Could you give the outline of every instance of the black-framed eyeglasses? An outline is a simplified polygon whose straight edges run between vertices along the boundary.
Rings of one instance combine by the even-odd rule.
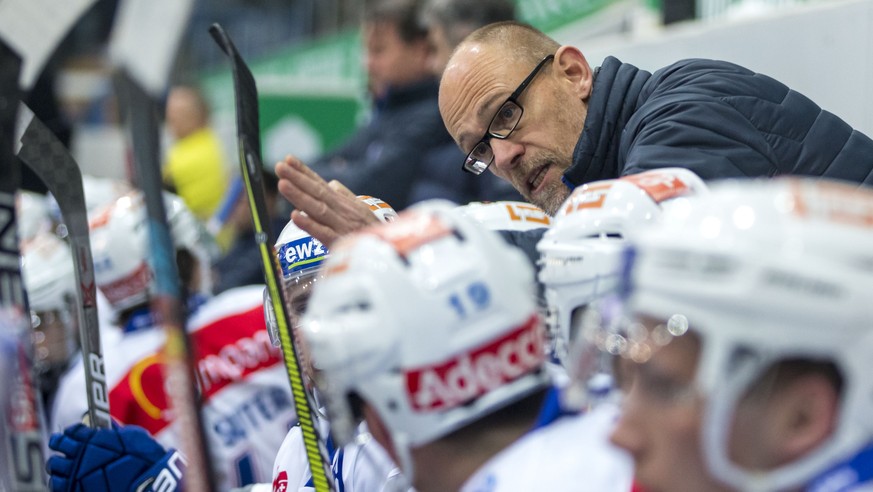
[[[489,142],[492,138],[505,139],[509,137],[518,125],[524,111],[518,100],[523,92],[547,62],[553,59],[554,55],[550,54],[542,59],[511,95],[505,101],[491,119],[486,133],[467,155],[462,170],[477,175],[481,174],[494,162],[494,152]]]

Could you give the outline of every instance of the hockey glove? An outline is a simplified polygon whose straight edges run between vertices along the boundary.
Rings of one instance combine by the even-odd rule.
[[[176,450],[167,451],[143,429],[137,426],[115,426],[111,429],[93,429],[81,423],[65,428],[63,434],[52,434],[49,444],[50,448],[60,453],[52,456],[47,463],[47,469],[50,476],[50,484],[52,492],[148,492],[152,491],[171,492],[182,490],[182,476],[185,466],[184,458]]]

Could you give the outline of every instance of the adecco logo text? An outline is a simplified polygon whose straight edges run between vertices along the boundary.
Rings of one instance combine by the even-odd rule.
[[[506,335],[485,345],[436,365],[422,367],[406,372],[406,381],[407,389],[413,409],[420,411],[433,411],[458,406],[486,393],[540,367],[545,359],[544,344],[544,336],[538,316],[534,315],[525,324]]]

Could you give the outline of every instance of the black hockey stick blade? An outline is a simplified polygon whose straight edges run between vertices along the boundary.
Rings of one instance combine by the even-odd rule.
[[[193,348],[186,330],[180,281],[175,259],[175,250],[166,216],[158,154],[160,147],[157,105],[150,95],[123,69],[117,76],[116,85],[121,100],[126,111],[131,133],[137,182],[143,193],[148,217],[149,243],[155,287],[152,297],[152,308],[166,332],[166,379],[174,383],[165,385],[176,414],[175,423],[180,429],[181,447],[189,463],[185,475],[186,491],[214,491],[214,480],[200,408],[200,399],[196,383]]]
[[[97,313],[96,290],[86,205],[81,173],[77,164],[64,145],[37,117],[33,116],[21,139],[22,146],[18,153],[19,158],[37,174],[57,201],[67,230],[75,267],[76,280],[79,287],[77,294],[81,349],[83,356],[87,394],[89,424],[93,427],[111,428],[108,396]]]
[[[284,295],[277,278],[279,267],[272,246],[268,242],[271,234],[264,190],[262,161],[260,151],[260,139],[257,89],[253,75],[230,38],[219,24],[213,24],[208,31],[231,61],[236,101],[237,126],[240,166],[254,224],[256,241],[261,255],[265,281],[276,316],[285,364],[303,437],[306,454],[316,492],[326,492],[336,490],[331,464],[324,438],[320,435],[316,418],[317,407],[305,389],[301,364],[290,328]]]
[[[39,395],[34,379],[30,320],[21,275],[15,211],[15,192],[18,185],[18,163],[13,151],[16,117],[21,95],[18,79],[21,68],[21,58],[0,38],[0,365],[4,366],[0,373],[9,383],[0,395],[0,437],[4,441],[0,446],[0,488],[18,491],[45,491],[47,482],[44,472],[45,457],[43,452],[44,432]]]

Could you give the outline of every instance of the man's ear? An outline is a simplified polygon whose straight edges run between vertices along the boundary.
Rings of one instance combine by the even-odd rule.
[[[839,395],[831,382],[824,376],[812,373],[801,376],[779,391],[781,393],[777,421],[782,439],[778,447],[783,462],[787,463],[800,458],[824,442],[834,431],[839,416],[840,400]]]
[[[556,51],[553,63],[557,75],[567,82],[570,86],[572,91],[582,100],[587,100],[591,93],[593,82],[593,77],[591,68],[582,52],[576,47],[564,45]]]

